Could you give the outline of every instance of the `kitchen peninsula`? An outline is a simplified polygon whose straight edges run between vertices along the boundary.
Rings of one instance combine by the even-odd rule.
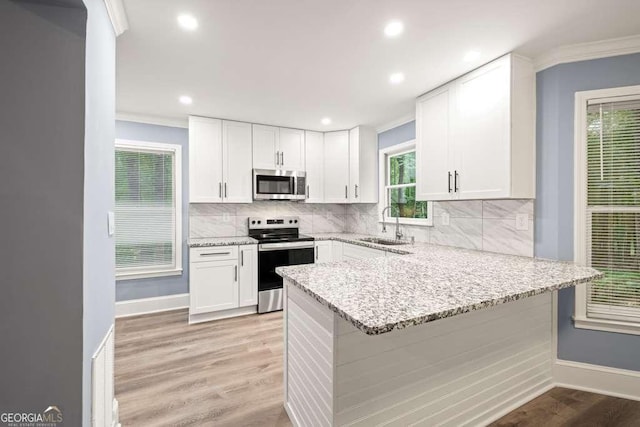
[[[554,340],[552,294],[559,289],[589,282],[602,276],[598,271],[568,263],[505,255],[425,244],[385,246],[363,241],[361,236],[345,235],[316,236],[316,241],[329,240],[385,251],[388,256],[281,268],[277,270],[285,282],[284,361],[284,400],[286,409],[295,426],[370,425],[482,425],[550,388]]]

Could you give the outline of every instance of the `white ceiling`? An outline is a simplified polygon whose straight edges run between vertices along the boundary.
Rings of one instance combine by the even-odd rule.
[[[534,58],[557,46],[640,34],[640,1],[636,0],[330,0],[124,0],[130,27],[117,41],[117,111],[183,120],[190,114],[309,129],[345,129],[360,124],[378,126],[413,113],[415,97],[502,54],[512,51]],[[185,12],[193,14],[200,22],[197,32],[186,32],[177,27],[176,16]],[[385,38],[383,28],[391,20],[402,20],[405,26],[404,34],[394,39]],[[407,79],[397,87],[388,83],[389,74],[403,71]],[[470,64],[461,60],[468,50],[481,50],[481,57]],[[190,106],[179,104],[178,97],[184,94],[192,96],[194,101]],[[320,125],[320,119],[327,116],[334,120],[330,126]]]

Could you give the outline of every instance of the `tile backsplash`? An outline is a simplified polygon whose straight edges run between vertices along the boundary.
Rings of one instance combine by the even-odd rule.
[[[344,232],[347,227],[347,205],[335,204],[311,204],[282,201],[257,201],[250,204],[191,204],[189,214],[189,234],[191,238],[204,237],[244,236],[248,235],[248,217],[298,216],[300,220],[300,233],[317,233]]]
[[[433,227],[400,225],[405,236],[414,236],[417,241],[456,247],[527,256],[533,256],[534,242],[534,200],[488,200],[433,202]],[[361,204],[359,205],[349,205],[347,209],[347,232],[370,234],[377,234],[393,238],[395,227],[394,218],[389,218],[386,234],[382,233],[377,204]],[[516,230],[516,214],[528,214],[528,230]],[[445,225],[443,219],[444,214],[449,214],[449,224]]]
[[[534,240],[533,224],[534,200],[487,200],[485,201],[458,201],[434,202],[433,207],[434,222],[433,227],[401,225],[404,236],[414,236],[416,241],[457,247],[528,256],[533,256]],[[249,204],[191,204],[189,214],[190,238],[203,237],[244,236],[248,235],[247,220],[249,216],[300,216],[300,233],[347,232],[378,235],[393,238],[395,224],[390,217],[386,234],[382,233],[377,204],[356,204],[352,205],[330,204],[311,204],[292,202],[259,201]],[[516,214],[527,214],[529,218],[529,226],[527,230],[516,230]],[[445,213],[449,215],[449,224],[445,225],[442,219]]]

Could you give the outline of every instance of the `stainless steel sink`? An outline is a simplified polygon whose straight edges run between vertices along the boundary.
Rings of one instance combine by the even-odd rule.
[[[360,241],[377,244],[384,245],[404,245],[410,243],[407,241],[395,240],[380,238],[362,238],[364,239],[359,239]]]

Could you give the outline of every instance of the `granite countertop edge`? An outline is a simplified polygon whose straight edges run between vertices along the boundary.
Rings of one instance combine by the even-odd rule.
[[[546,293],[571,287],[585,283],[604,276],[602,273],[599,277],[574,279],[565,283],[557,284],[544,288],[534,289],[530,291],[507,295],[491,300],[483,301],[478,303],[463,305],[454,309],[439,312],[431,313],[418,317],[384,325],[371,326],[363,323],[342,310],[335,305],[329,302],[286,274],[280,267],[275,271],[291,283],[321,304],[327,307],[358,329],[368,335],[378,335],[389,332],[396,329],[402,329],[412,326],[416,326],[434,321],[467,313],[473,311],[491,307],[510,302],[539,295]]]
[[[188,239],[187,246],[190,248],[216,247],[223,246],[246,245],[254,244],[258,244],[258,241],[250,237],[246,236],[240,236],[238,237],[222,237],[200,238],[192,238]]]

